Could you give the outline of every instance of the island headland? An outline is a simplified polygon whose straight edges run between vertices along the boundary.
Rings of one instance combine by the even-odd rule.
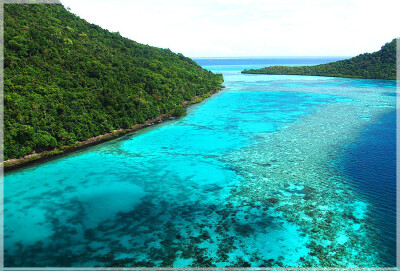
[[[201,101],[222,88],[223,78],[221,74],[216,74],[204,69],[191,59],[168,49],[164,49],[138,43],[90,23],[71,13],[61,5],[40,5],[6,4],[4,18],[5,23],[4,40],[5,55],[4,68],[4,165],[6,170],[99,143],[171,118],[185,115],[185,107]]]
[[[253,69],[243,70],[242,73],[251,74],[289,75],[308,75],[315,76],[338,77],[352,78],[375,79],[396,80],[396,38],[385,44],[379,51],[372,53],[364,53],[352,58],[329,63],[311,66],[271,66],[259,69]]]

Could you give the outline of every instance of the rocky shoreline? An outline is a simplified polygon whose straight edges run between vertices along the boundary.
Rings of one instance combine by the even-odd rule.
[[[169,112],[148,120],[142,124],[136,124],[130,128],[124,129],[120,128],[95,137],[91,137],[83,141],[78,141],[74,144],[69,146],[64,146],[62,149],[58,148],[51,150],[38,153],[33,153],[20,158],[8,159],[2,163],[5,172],[6,172],[39,163],[48,161],[66,154],[80,150],[121,137],[125,135],[163,122],[173,118],[172,113],[174,112]],[[213,91],[211,92],[200,96],[196,96],[189,100],[182,102],[182,106],[186,108],[193,104],[199,103],[210,97],[219,91]]]

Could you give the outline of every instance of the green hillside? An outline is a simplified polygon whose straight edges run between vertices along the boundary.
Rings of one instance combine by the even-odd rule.
[[[69,12],[61,5],[28,4],[6,4],[4,17],[5,25],[5,78],[4,85],[5,159],[20,157],[30,153],[68,146],[91,137],[99,135],[118,128],[127,128],[165,113],[174,114],[184,114],[182,107],[183,102],[219,90],[223,81],[222,76],[203,69],[192,60],[180,54],[176,54],[167,49],[162,49],[138,43],[89,23]]]
[[[312,66],[299,66],[295,67],[281,66],[273,66],[257,69],[245,70],[241,73],[262,74],[289,75],[309,75],[318,76],[341,77],[355,78],[376,79],[383,79],[396,80],[396,38],[390,42],[385,44],[379,51],[372,53],[365,53],[349,59],[330,63]]]

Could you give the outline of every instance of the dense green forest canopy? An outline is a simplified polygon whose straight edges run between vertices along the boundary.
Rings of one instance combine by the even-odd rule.
[[[332,77],[362,78],[369,79],[383,79],[396,80],[396,38],[390,42],[385,44],[379,51],[372,53],[365,53],[349,59],[334,62],[330,63],[312,66],[299,66],[295,67],[283,66],[273,66],[257,69],[245,70],[241,73],[263,74],[299,75],[327,76]]]
[[[196,96],[218,91],[223,81],[222,76],[203,69],[192,60],[180,54],[176,54],[167,49],[162,49],[138,43],[89,23],[69,12],[61,5],[23,4],[6,4],[4,17],[5,25],[4,115],[5,130],[5,159],[20,157],[30,153],[67,146],[86,139],[119,128],[127,128],[168,112],[182,113],[182,102]]]

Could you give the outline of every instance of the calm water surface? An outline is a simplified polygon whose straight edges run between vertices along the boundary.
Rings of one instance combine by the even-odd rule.
[[[16,171],[5,176],[5,266],[35,267],[46,266],[159,266],[170,267],[243,266],[266,267],[270,266],[381,267],[395,266],[395,81],[389,81],[300,76],[241,75],[240,70],[278,64],[293,65],[326,63],[337,59],[197,59],[205,68],[224,74],[226,88],[203,103],[190,108],[186,117],[176,120],[36,166]]]

